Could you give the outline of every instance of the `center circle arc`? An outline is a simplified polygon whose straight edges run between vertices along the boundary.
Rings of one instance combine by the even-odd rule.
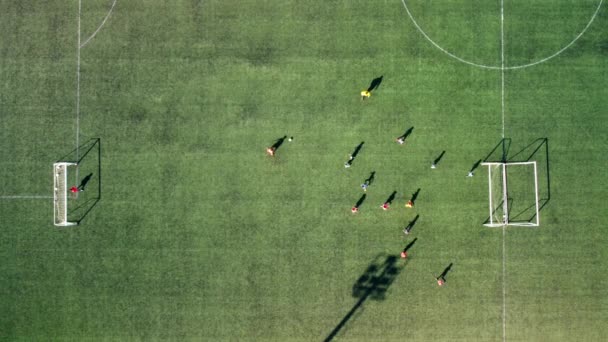
[[[545,62],[557,56],[572,46],[587,30],[591,25],[596,17],[602,5],[604,0],[600,0],[594,13],[584,28],[571,42],[556,52],[549,56],[527,64],[512,66],[503,66],[479,64],[465,59],[454,54],[442,47],[431,38],[420,26],[409,9],[405,0],[401,0],[402,3],[410,19],[418,31],[434,46],[438,49],[452,58],[469,65],[481,68],[497,70],[508,70],[521,69],[537,65]]]

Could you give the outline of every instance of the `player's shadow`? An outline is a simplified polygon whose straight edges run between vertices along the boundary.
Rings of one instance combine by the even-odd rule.
[[[454,263],[450,263],[442,272],[437,278],[438,279],[442,279],[445,283],[446,279],[446,277],[452,268],[453,264]]]
[[[362,148],[364,141],[362,141],[359,145],[358,144],[350,155],[351,157],[351,161],[355,161],[354,160],[357,156]]]
[[[386,293],[390,286],[406,264],[407,260],[403,264],[398,264],[399,257],[395,255],[387,255],[379,254],[370,264],[352,287],[352,296],[359,299],[354,305],[324,340],[325,342],[329,342],[336,336],[368,298],[372,300],[380,301],[386,299]]]
[[[355,206],[357,208],[358,208],[362,205],[366,198],[366,194],[363,194],[356,203]]]
[[[286,135],[276,140],[271,147],[275,152],[279,149],[284,142],[287,137]]]
[[[86,186],[89,182],[93,176],[93,173],[90,173],[82,179],[78,187],[77,187],[79,191],[85,191],[85,188]]]
[[[368,92],[372,92],[374,90],[378,89],[383,79],[383,75],[372,80],[370,85],[367,90]]]
[[[469,172],[473,172],[478,168],[482,161],[480,158],[479,160],[474,163],[471,168]]]
[[[373,182],[375,178],[375,173],[377,172],[373,171],[372,171],[370,175],[364,182],[365,183],[369,185],[371,185]]]
[[[437,165],[442,159],[446,151],[444,151],[446,150],[442,151],[440,155],[433,161],[433,165]]]
[[[102,179],[101,164],[102,166],[101,145],[101,139],[95,138],[92,145],[87,142],[87,148],[78,161],[78,172],[89,171],[86,176],[79,180],[79,186],[77,187],[80,191],[76,193],[77,197],[73,200],[69,201],[68,212],[69,221],[81,223],[98,203],[101,199]],[[91,187],[93,187],[93,191],[83,191]]]
[[[408,225],[404,228],[404,232],[407,234],[409,234],[413,228],[419,218],[420,215],[417,214],[413,220],[408,223]]]
[[[412,127],[408,128],[402,135],[397,138],[400,139],[404,141],[411,135],[414,129],[413,125]]]
[[[421,190],[419,187],[412,195],[410,199],[411,203],[415,203],[415,202],[417,199]]]
[[[406,246],[403,250],[403,252],[407,252],[415,243],[417,240],[417,238],[416,238],[413,240],[407,245]]]
[[[398,191],[393,191],[386,200],[385,203],[392,204],[392,203],[396,196],[397,192]]]

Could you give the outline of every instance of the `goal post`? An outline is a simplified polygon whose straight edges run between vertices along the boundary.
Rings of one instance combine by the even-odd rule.
[[[536,227],[540,225],[539,206],[538,174],[536,161],[527,161],[525,162],[485,162],[480,165],[488,166],[489,211],[489,217],[484,225],[490,227],[517,226],[529,226]]]
[[[77,166],[77,164],[73,162],[58,162],[54,164],[54,192],[54,226],[72,226],[78,224],[75,222],[70,222],[68,219],[68,193],[69,189],[67,180],[69,169]]]

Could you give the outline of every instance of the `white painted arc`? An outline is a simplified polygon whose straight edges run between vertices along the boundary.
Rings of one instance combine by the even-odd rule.
[[[401,0],[402,3],[410,19],[416,28],[425,38],[429,42],[438,49],[452,58],[469,65],[481,68],[497,70],[512,70],[526,68],[540,64],[550,60],[559,55],[572,46],[589,28],[597,16],[604,0],[600,0],[596,9],[586,26],[583,29],[571,42],[556,52],[549,56],[527,64],[512,66],[501,66],[481,64],[469,61],[454,54],[446,50],[433,40],[421,27],[416,20],[406,4],[405,0]]]
[[[103,20],[96,30],[81,44],[79,44],[79,47],[82,48],[89,43],[92,38],[94,38],[101,29],[103,27],[110,16],[118,0],[114,0],[111,6],[111,7]]]

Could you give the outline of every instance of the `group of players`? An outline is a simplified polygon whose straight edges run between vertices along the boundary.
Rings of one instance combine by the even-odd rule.
[[[274,157],[279,146],[282,144],[286,137],[277,140],[273,145],[266,148],[266,152],[269,156]],[[373,81],[371,86],[368,89],[361,91],[361,99],[364,100],[371,98],[371,91],[375,88],[373,84],[382,78],[380,78]],[[370,177],[361,184],[362,191],[366,192],[372,181],[374,176],[373,172]],[[443,286],[445,282],[445,276],[449,268],[436,278],[438,286]],[[351,213],[355,214],[359,212],[359,207],[365,197],[362,197],[351,209]],[[398,144],[403,145],[409,133],[408,131],[406,133],[396,138],[395,140]],[[385,211],[390,209],[391,201],[394,194],[380,206]],[[344,164],[345,168],[349,168],[357,152],[349,155],[348,161]],[[407,251],[411,244],[402,250],[400,254],[401,258],[405,259],[409,256]],[[413,208],[414,204],[413,199],[409,199],[405,205],[406,208]],[[407,227],[403,229],[404,234],[408,235],[413,225],[411,222]],[[431,166],[432,169],[436,168],[435,161]],[[289,137],[288,141],[293,141],[293,137]],[[469,172],[468,176],[472,177],[472,172]],[[360,146],[354,151],[359,151]]]

